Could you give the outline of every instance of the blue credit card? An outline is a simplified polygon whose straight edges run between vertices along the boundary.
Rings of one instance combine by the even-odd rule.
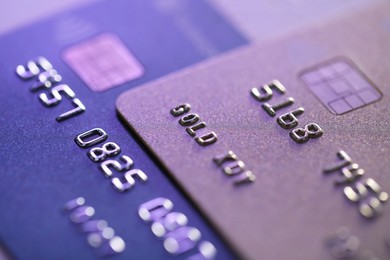
[[[215,55],[245,44],[247,40],[204,1],[131,1],[119,0],[100,2],[60,14],[22,29],[14,31],[0,38],[0,55],[2,59],[0,67],[1,99],[0,138],[3,148],[0,152],[2,179],[0,183],[0,243],[10,256],[21,259],[89,259],[109,255],[126,259],[189,258],[198,259],[215,257],[228,260],[234,256],[231,251],[176,187],[173,180],[167,178],[164,173],[118,119],[115,110],[115,101],[119,93]],[[160,214],[169,215],[167,222],[151,225],[150,221]],[[144,106],[140,99],[139,106]]]

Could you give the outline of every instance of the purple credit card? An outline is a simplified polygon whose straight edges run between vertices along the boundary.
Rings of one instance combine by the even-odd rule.
[[[390,70],[390,31],[388,27],[390,16],[390,6],[387,1],[339,17],[284,37],[246,47],[148,84],[138,89],[125,92],[117,99],[117,109],[126,122],[140,137],[216,227],[238,251],[241,257],[253,259],[390,259],[390,229],[388,197],[390,186],[388,175],[390,151],[389,124]]]

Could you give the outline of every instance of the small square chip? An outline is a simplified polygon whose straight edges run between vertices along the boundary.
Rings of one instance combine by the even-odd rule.
[[[381,99],[382,95],[379,91],[356,66],[349,61],[341,58],[337,58],[327,62],[316,66],[300,74],[300,78],[305,84],[324,105],[333,113],[339,115],[349,112],[379,100]]]
[[[62,57],[64,60],[83,81],[87,84],[89,88],[96,92],[104,91],[129,81],[133,80],[142,76],[144,72],[143,67],[135,57],[124,44],[116,35],[109,33],[104,33],[76,44],[68,48],[62,53]]]

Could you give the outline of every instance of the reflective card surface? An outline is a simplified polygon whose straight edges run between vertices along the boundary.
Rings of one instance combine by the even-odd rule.
[[[388,242],[390,229],[388,201],[390,183],[387,177],[390,152],[389,123],[390,64],[387,58],[390,54],[389,3],[384,2],[323,23],[319,26],[267,42],[245,47],[123,94],[117,99],[117,109],[123,117],[219,230],[239,252],[240,256],[251,259],[386,259],[390,258]],[[347,108],[343,109],[336,102],[343,102]],[[138,106],[136,100],[143,100]]]
[[[97,257],[113,255],[122,259],[168,258],[183,259],[193,256],[232,258],[231,252],[211,228],[133,138],[117,117],[114,101],[121,92],[222,52],[246,44],[246,39],[204,1],[181,1],[168,6],[162,1],[102,1],[63,13],[25,28],[14,31],[0,38],[1,67],[0,138],[6,149],[1,149],[0,156],[3,172],[0,184],[0,243],[16,259],[93,259]],[[151,230],[154,218],[140,218],[138,211],[142,209],[149,210],[153,217],[157,212],[169,216],[170,221]]]

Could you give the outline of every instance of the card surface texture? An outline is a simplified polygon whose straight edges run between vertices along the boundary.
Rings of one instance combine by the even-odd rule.
[[[390,152],[389,123],[390,69],[390,31],[388,26],[390,7],[386,1],[290,35],[237,50],[122,94],[117,101],[118,111],[216,227],[243,256],[250,259],[325,259],[336,258],[359,259],[389,259],[388,237],[390,230],[388,196],[390,183],[387,177]]]
[[[117,117],[114,101],[121,92],[222,52],[245,44],[247,40],[204,1],[187,1],[173,2],[168,6],[162,1],[120,1],[100,1],[84,7],[68,11],[5,35],[0,39],[1,67],[0,133],[1,142],[7,147],[1,150],[2,180],[0,184],[0,243],[16,259],[92,259],[113,254],[117,258],[130,259],[185,258],[202,254],[212,257],[231,258],[231,252],[211,228],[133,138]],[[180,218],[179,226],[169,226],[177,231],[163,237],[160,229],[159,238],[151,231],[152,219],[139,217],[138,211],[145,208],[153,212],[153,208],[146,207],[151,203],[160,204],[173,222]]]

